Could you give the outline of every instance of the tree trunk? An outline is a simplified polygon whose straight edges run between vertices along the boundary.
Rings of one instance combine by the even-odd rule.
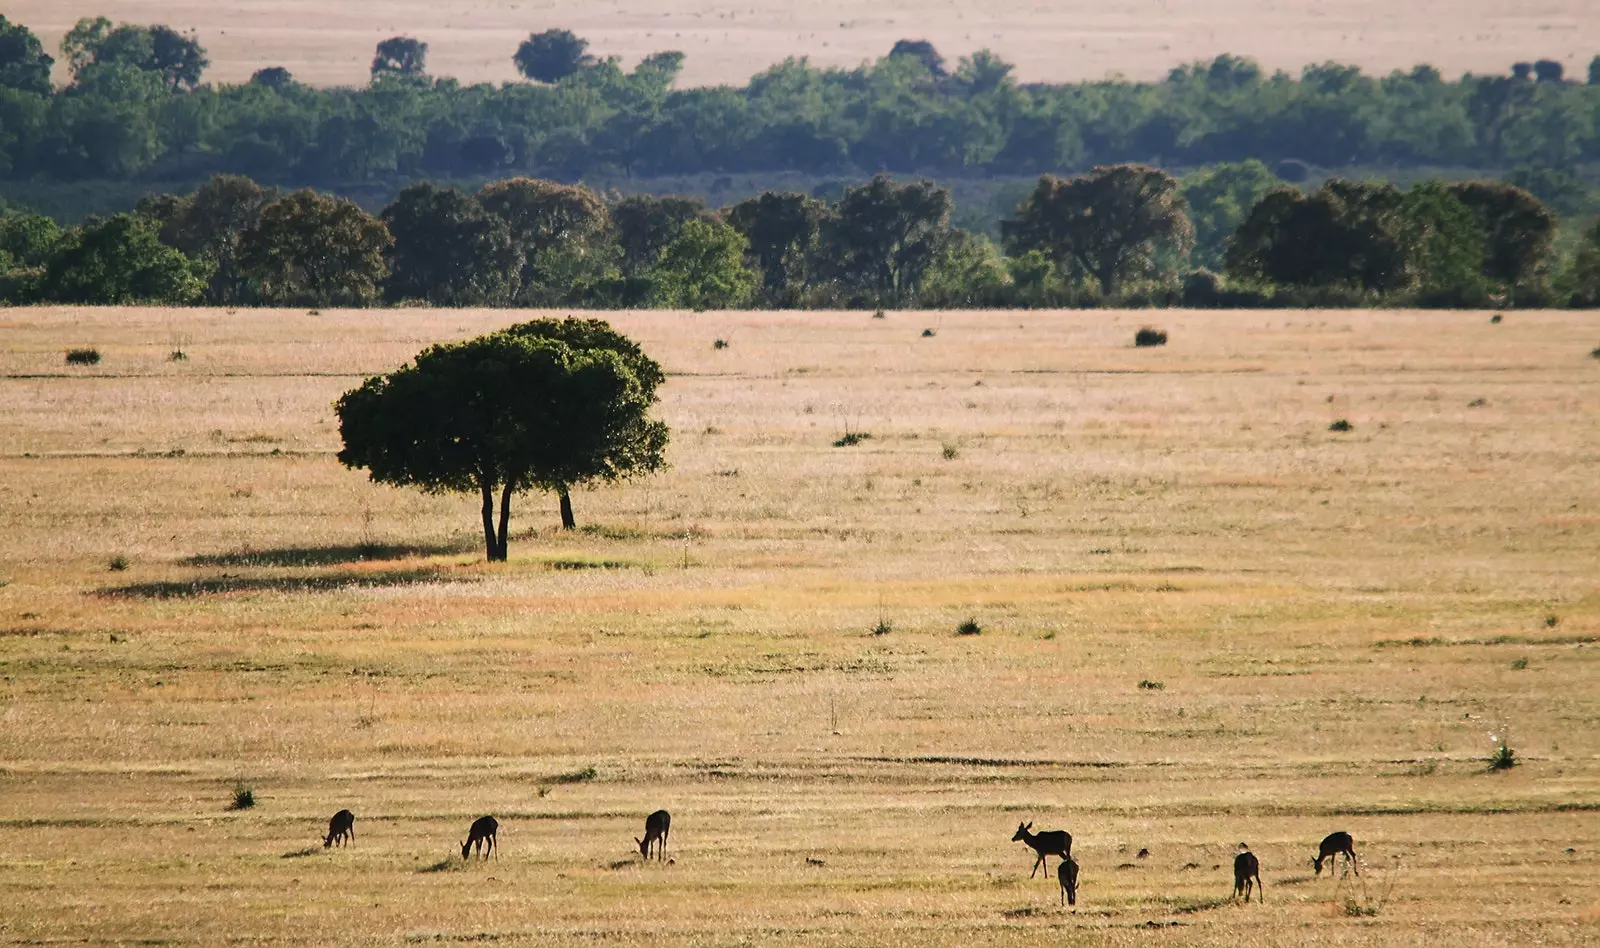
[[[493,485],[487,481],[483,481],[481,485],[482,497],[482,519],[486,545],[486,559],[490,562],[500,561],[504,559],[503,549],[497,541],[494,518],[494,498]]]
[[[510,516],[510,503],[512,492],[512,486],[508,483],[502,491],[498,531],[498,559],[505,562],[508,557],[508,528]]]
[[[567,530],[575,529],[575,522],[569,490],[563,485],[558,490],[562,525],[562,529]]]

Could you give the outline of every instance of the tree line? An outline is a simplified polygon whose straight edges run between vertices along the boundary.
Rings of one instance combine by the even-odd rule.
[[[800,171],[828,175],[902,174],[1025,175],[1133,161],[1175,168],[1259,158],[1293,177],[1305,164],[1335,168],[1359,165],[1527,168],[1566,175],[1582,163],[1600,161],[1600,55],[1582,78],[1569,78],[1556,60],[1516,64],[1509,74],[1469,75],[1450,81],[1427,65],[1379,77],[1336,63],[1309,65],[1296,77],[1229,55],[1174,68],[1163,81],[1106,80],[1055,84],[1017,82],[1011,65],[983,49],[950,64],[926,41],[901,41],[884,58],[849,69],[816,67],[792,57],[752,77],[743,87],[674,89],[684,54],[660,51],[626,71],[617,59],[592,56],[585,41],[563,29],[534,34],[509,56],[527,81],[468,85],[427,73],[427,43],[397,36],[378,45],[365,88],[314,88],[300,83],[283,67],[263,67],[247,83],[211,85],[202,81],[209,58],[196,38],[168,28],[84,19],[61,42],[72,81],[59,89],[51,83],[52,58],[29,30],[0,16],[0,178],[201,180],[213,173],[241,174],[276,183],[342,184],[395,177],[493,177],[524,174],[567,180],[588,176]]]
[[[1208,167],[1182,179],[1146,165],[1107,165],[1075,177],[1044,175],[1002,224],[999,244],[951,225],[951,193],[929,180],[898,181],[881,173],[829,202],[799,193],[770,192],[715,210],[695,198],[601,195],[581,186],[525,177],[493,182],[472,193],[427,182],[410,185],[376,217],[347,200],[305,189],[282,193],[242,176],[219,175],[189,195],[147,195],[133,211],[63,229],[47,216],[0,215],[0,303],[340,306],[396,305],[617,308],[962,308],[1124,306],[1388,306],[1593,305],[1600,301],[1600,219],[1583,230],[1570,254],[1556,253],[1557,215],[1526,190],[1504,182],[1422,182],[1403,190],[1391,184],[1331,179],[1308,193],[1276,178],[1258,161]]]

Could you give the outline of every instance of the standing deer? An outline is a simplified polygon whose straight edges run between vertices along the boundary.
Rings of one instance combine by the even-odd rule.
[[[1038,857],[1030,874],[1030,880],[1037,872],[1042,864],[1045,868],[1044,878],[1048,878],[1047,855],[1058,855],[1065,862],[1069,862],[1072,839],[1067,831],[1047,831],[1036,834],[1030,833],[1032,821],[1019,826],[1011,841],[1023,841],[1037,853]]]
[[[1321,841],[1318,855],[1313,861],[1316,875],[1320,875],[1324,860],[1329,860],[1330,875],[1334,874],[1333,869],[1339,855],[1343,855],[1351,870],[1359,876],[1356,855],[1353,849],[1353,839],[1349,833],[1341,831],[1330,834]]]
[[[1079,867],[1075,860],[1067,859],[1058,866],[1058,877],[1062,894],[1062,904],[1075,906]]]
[[[657,843],[657,854],[659,859],[665,859],[665,853],[671,820],[670,813],[665,810],[658,810],[649,815],[646,822],[644,839],[635,838],[642,856],[648,860],[652,843]]]
[[[476,820],[470,827],[468,839],[462,844],[461,849],[463,859],[469,858],[469,851],[475,847],[486,860],[492,851],[498,859],[496,840],[498,822],[493,816],[485,816]]]
[[[1238,898],[1242,892],[1245,903],[1249,902],[1252,886],[1258,887],[1258,900],[1264,903],[1264,886],[1259,875],[1259,863],[1257,857],[1250,852],[1246,844],[1240,843],[1240,851],[1234,859],[1234,898]]]
[[[341,846],[353,843],[354,837],[353,827],[354,821],[354,814],[347,809],[341,809],[330,819],[328,833],[324,841],[324,847],[329,848],[337,841]]]

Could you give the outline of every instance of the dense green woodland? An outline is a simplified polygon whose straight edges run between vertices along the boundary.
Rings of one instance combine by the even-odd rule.
[[[1470,75],[1449,82],[1428,65],[1378,78],[1332,62],[1268,76],[1255,63],[1230,56],[1174,69],[1164,81],[1018,84],[1009,65],[983,49],[950,65],[926,42],[903,41],[884,59],[852,69],[820,69],[791,58],[753,77],[744,87],[673,89],[684,55],[660,52],[625,72],[616,60],[589,56],[584,41],[562,30],[531,36],[511,57],[528,82],[469,85],[427,75],[426,43],[400,36],[379,45],[366,88],[311,88],[280,67],[264,68],[245,84],[214,86],[203,82],[207,56],[196,40],[169,29],[84,20],[61,43],[72,81],[60,89],[50,85],[51,58],[24,27],[0,19],[0,177],[71,180],[201,180],[216,172],[242,174],[277,184],[338,186],[389,176],[494,177],[523,174],[566,180],[601,174],[649,175],[795,170],[857,178],[880,172],[951,175],[1035,174],[1130,161],[1174,168],[1255,159],[1290,170],[1300,165],[1569,169],[1600,160],[1600,56],[1585,77],[1565,77],[1558,62],[1517,64],[1511,75]]]
[[[204,85],[205,53],[196,40],[169,29],[83,20],[61,43],[73,82],[58,90],[50,81],[53,60],[27,30],[0,17],[0,173],[25,180],[127,180],[149,188],[134,210],[63,230],[53,219],[15,209],[0,218],[0,302],[96,303],[635,307],[1030,307],[1120,305],[1593,305],[1600,296],[1600,233],[1584,163],[1600,161],[1600,56],[1585,83],[1569,81],[1553,61],[1517,65],[1509,75],[1446,81],[1427,66],[1378,80],[1331,63],[1273,77],[1233,56],[1174,70],[1165,81],[1018,86],[1005,63],[980,50],[951,69],[928,43],[904,40],[881,61],[852,70],[818,70],[790,59],[741,88],[672,90],[682,54],[656,53],[627,74],[565,30],[533,35],[512,56],[527,82],[467,87],[426,75],[426,43],[400,36],[379,44],[365,89],[313,89],[270,67],[242,86]],[[769,191],[716,210],[696,198],[601,193],[559,181],[590,175],[793,170],[862,179],[868,182],[801,193]],[[951,192],[910,172],[1041,175],[986,236],[953,226]],[[1475,165],[1508,169],[1495,181],[1421,181],[1408,188],[1314,176],[1312,165]],[[417,178],[489,181],[469,190],[420,182],[404,187],[376,217],[353,202],[295,186]],[[206,180],[189,195],[162,194],[158,182]],[[1178,179],[1159,166],[1200,166]]]

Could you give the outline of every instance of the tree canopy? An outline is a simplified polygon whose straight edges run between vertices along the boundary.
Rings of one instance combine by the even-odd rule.
[[[660,371],[634,344],[598,321],[533,322],[462,342],[430,347],[396,372],[371,378],[334,404],[344,445],[337,458],[348,467],[367,469],[373,481],[441,493],[476,493],[482,498],[482,526],[488,560],[507,559],[511,497],[532,489],[558,490],[562,498],[564,519],[570,516],[569,487],[593,480],[617,480],[660,468],[668,435],[665,425],[648,417]]]
[[[325,196],[303,189],[280,198],[263,208],[259,220],[239,237],[238,260],[242,273],[254,281],[263,302],[281,305],[366,306],[376,300],[386,270],[383,254],[393,240],[384,225],[350,201]]]
[[[44,50],[36,36],[24,26],[12,23],[0,13],[0,86],[46,97],[52,93],[51,71],[54,61]]]
[[[527,78],[544,83],[555,83],[592,65],[595,59],[586,52],[589,43],[568,30],[553,29],[531,35],[519,47],[512,58],[520,73]]]

